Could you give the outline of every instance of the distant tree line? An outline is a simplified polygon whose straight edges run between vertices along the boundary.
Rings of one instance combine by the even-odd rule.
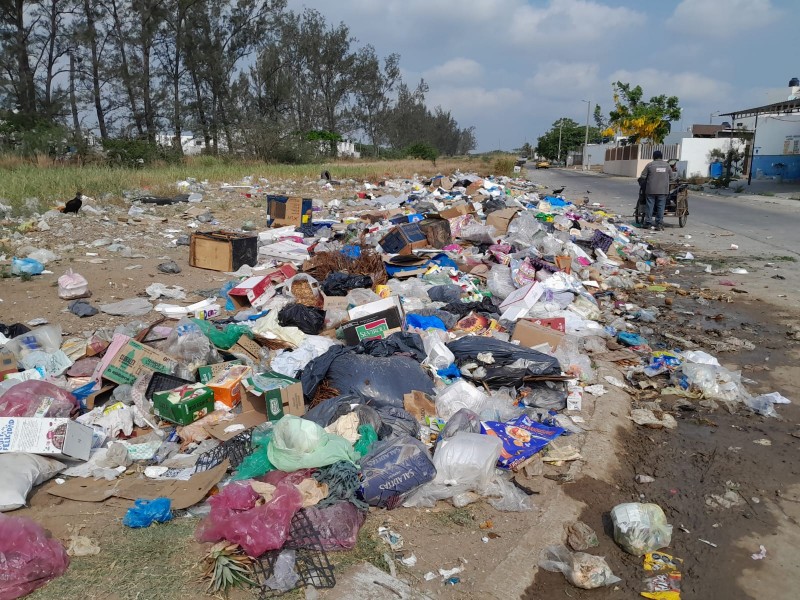
[[[371,45],[359,45],[346,24],[330,25],[318,11],[308,9],[299,14],[287,10],[285,0],[0,0],[0,137],[20,143],[22,131],[71,131],[77,141],[90,129],[107,145],[111,139],[133,140],[153,147],[165,132],[175,154],[181,154],[180,136],[190,130],[211,154],[224,151],[272,160],[299,161],[323,148],[336,155],[336,142],[344,137],[359,137],[371,153],[401,153],[407,147],[421,144],[445,155],[466,153],[475,148],[474,128],[461,128],[448,110],[426,107],[426,82],[411,87],[401,79],[398,54],[380,58]]]

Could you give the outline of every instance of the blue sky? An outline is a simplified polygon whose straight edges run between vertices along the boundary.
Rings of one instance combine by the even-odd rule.
[[[414,86],[421,76],[430,84],[429,104],[449,108],[462,126],[475,125],[479,151],[520,147],[525,141],[532,143],[560,116],[586,122],[586,100],[601,104],[605,113],[612,107],[611,82],[618,79],[642,86],[647,97],[663,93],[679,96],[683,110],[682,129],[693,123],[709,123],[709,114],[756,106],[786,98],[789,78],[800,75],[800,61],[795,47],[800,16],[797,0],[674,0],[670,1],[556,0],[289,0],[289,8],[300,12],[305,6],[319,10],[332,23],[345,22],[359,42],[372,44],[381,55],[400,52],[404,79]]]

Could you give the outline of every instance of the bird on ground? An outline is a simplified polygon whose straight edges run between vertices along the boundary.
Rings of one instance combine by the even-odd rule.
[[[69,213],[73,213],[78,214],[83,202],[83,194],[79,191],[74,198],[66,202],[63,212],[65,214]]]
[[[565,185],[564,187],[557,189],[552,189],[552,192],[556,195],[562,194],[565,189]]]
[[[330,172],[326,170],[326,171],[323,172],[321,178],[324,179],[329,182],[331,181],[331,176]]]

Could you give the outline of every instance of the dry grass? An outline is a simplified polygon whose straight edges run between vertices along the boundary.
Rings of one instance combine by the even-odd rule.
[[[42,208],[71,197],[79,190],[93,198],[102,198],[108,194],[119,199],[126,190],[140,190],[155,194],[176,194],[175,183],[190,177],[201,181],[206,180],[213,185],[223,183],[238,183],[245,177],[252,177],[254,182],[261,178],[269,180],[292,180],[317,179],[322,171],[329,170],[334,179],[351,179],[376,183],[384,179],[434,175],[440,173],[451,173],[458,170],[488,172],[490,167],[480,159],[465,157],[438,160],[435,166],[430,161],[414,160],[382,161],[342,161],[318,164],[294,165],[270,164],[254,161],[234,161],[211,157],[194,157],[185,159],[181,165],[163,164],[140,169],[134,169],[93,165],[80,167],[55,165],[45,157],[27,160],[11,156],[0,156],[0,201],[11,203],[18,211],[24,212],[24,199],[37,197]]]

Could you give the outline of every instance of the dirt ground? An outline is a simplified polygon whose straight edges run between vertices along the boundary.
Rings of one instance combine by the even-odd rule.
[[[791,598],[797,596],[797,541],[800,534],[800,470],[795,459],[800,443],[800,408],[796,403],[779,407],[780,420],[756,415],[742,406],[732,415],[723,406],[712,411],[668,395],[661,403],[679,422],[676,430],[620,429],[618,437],[621,465],[609,482],[587,476],[565,487],[565,493],[586,505],[580,518],[596,530],[601,544],[588,552],[604,556],[621,582],[608,588],[586,591],[571,586],[560,573],[540,571],[524,597],[528,600],[559,597],[604,599],[637,597],[645,574],[641,559],[627,554],[614,543],[610,509],[622,502],[653,502],[663,507],[673,528],[672,545],[665,551],[684,560],[682,596],[685,600],[717,598]],[[677,300],[670,314],[654,329],[687,338],[721,340],[730,334],[753,343],[756,349],[716,353],[724,367],[741,369],[752,394],[778,391],[795,402],[800,375],[797,363],[800,353],[796,339],[796,314],[776,311],[764,302],[733,293],[731,303],[712,299],[706,307],[690,297]],[[682,284],[709,289],[711,279],[698,269],[684,269]],[[721,496],[731,489],[739,493],[739,502],[725,509],[709,499],[711,495]],[[654,483],[638,484],[634,479],[638,473],[655,477]],[[750,558],[762,544],[768,551],[764,560]],[[670,348],[671,341],[658,334],[654,336]]]

